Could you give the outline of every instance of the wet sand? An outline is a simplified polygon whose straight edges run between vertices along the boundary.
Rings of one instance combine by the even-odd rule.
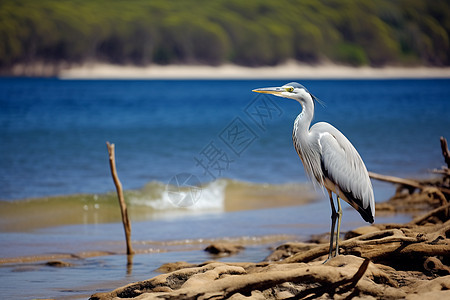
[[[17,277],[27,286],[27,291],[18,292],[13,291],[11,295],[33,295],[33,297],[47,297],[64,298],[63,295],[67,295],[68,299],[85,299],[94,293],[110,291],[119,286],[159,275],[155,270],[171,262],[186,260],[190,266],[217,259],[226,265],[236,262],[256,264],[271,254],[278,245],[287,245],[291,242],[300,240],[297,235],[281,234],[255,235],[228,237],[217,231],[217,226],[222,227],[231,226],[224,231],[230,233],[232,226],[239,226],[239,222],[250,225],[253,218],[265,218],[269,215],[278,220],[282,226],[297,226],[293,228],[285,227],[278,228],[277,232],[299,232],[301,225],[306,232],[327,232],[329,225],[325,216],[320,216],[319,221],[323,226],[318,228],[309,220],[298,220],[296,224],[283,224],[283,212],[297,208],[288,206],[284,209],[274,207],[253,213],[242,211],[230,211],[218,219],[213,215],[208,217],[199,224],[200,228],[208,225],[211,238],[200,238],[178,239],[173,235],[174,231],[164,226],[172,226],[186,229],[195,224],[196,217],[191,219],[195,223],[177,221],[132,223],[135,231],[133,242],[137,254],[130,258],[125,255],[120,224],[100,230],[96,229],[97,225],[87,227],[100,237],[93,236],[93,241],[83,246],[83,242],[72,249],[70,242],[77,244],[77,230],[84,227],[62,227],[62,231],[68,240],[52,241],[57,244],[66,243],[70,250],[23,256],[14,256],[0,260],[0,265],[10,279],[6,280],[5,284]],[[226,244],[239,245],[243,250],[231,256],[219,254],[217,255],[206,253],[203,249],[212,244],[217,245]],[[52,271],[50,278],[62,278],[56,282],[48,283],[33,283],[33,278]],[[36,234],[45,242],[44,232],[49,231],[50,236],[60,236],[60,230],[47,229]],[[350,215],[345,211],[344,228],[353,227]],[[166,234],[149,241],[148,238],[158,232]],[[234,203],[229,210],[242,208]],[[270,227],[263,227],[262,232],[271,232]],[[233,187],[232,190],[239,194],[239,187]],[[38,241],[30,241],[30,244],[40,245]],[[249,218],[250,223],[241,219],[241,217]],[[295,254],[295,247],[287,251]],[[87,249],[77,251],[80,245]],[[223,219],[224,224],[214,224]],[[116,231],[117,236],[107,236]],[[17,283],[16,287],[20,289],[22,284]],[[248,199],[258,195],[247,195]],[[256,228],[250,228],[249,232],[254,232]],[[275,226],[272,219],[268,224]],[[316,214],[313,209],[310,214]],[[148,236],[146,241],[142,236]]]
[[[241,182],[233,181],[227,185],[225,192],[225,203],[224,208],[226,212],[249,210],[266,209],[278,207],[284,207],[300,205],[304,205],[318,200],[318,196],[314,191],[311,186],[298,184],[287,184],[273,185],[269,186],[264,184],[252,184],[248,183],[244,184]],[[250,184],[254,188],[249,188]]]
[[[14,201],[0,201],[0,232],[28,232],[40,229],[61,226],[83,224],[101,224],[122,222],[116,194],[112,192],[104,194],[93,195],[85,194],[47,197]],[[199,213],[206,213],[231,212],[303,205],[318,200],[318,196],[310,185],[294,183],[271,185],[226,180],[224,201],[219,207],[207,208]],[[171,214],[186,215],[197,213],[194,209],[177,207],[169,203],[162,206],[167,206],[171,209],[158,211],[151,206],[143,204],[129,203],[128,208],[129,218],[135,222],[157,219],[162,216]],[[142,190],[132,190],[124,192],[126,198],[133,198],[136,194],[145,195],[147,187],[143,187]]]
[[[250,202],[240,207],[239,202],[231,204],[228,212],[192,214],[184,211],[182,216],[150,221],[132,221],[132,235],[133,247],[136,252],[130,263],[125,254],[125,247],[121,223],[83,224],[51,227],[32,230],[28,232],[16,232],[2,233],[2,244],[0,264],[0,275],[3,279],[2,284],[3,296],[11,298],[29,298],[86,299],[94,293],[110,291],[119,286],[149,278],[158,275],[157,269],[166,263],[185,260],[191,263],[199,263],[212,260],[228,261],[255,262],[263,260],[278,246],[288,242],[305,240],[302,234],[324,233],[329,229],[327,214],[317,217],[324,207],[328,209],[326,200],[302,205],[298,195],[296,202],[287,198],[279,202],[270,202],[268,198],[264,199],[266,205],[270,204],[271,208],[255,210],[257,203],[253,197],[258,197],[258,192],[251,193],[247,190],[245,198]],[[233,256],[213,255],[202,250],[213,244],[236,244],[246,248]],[[346,217],[343,223],[343,228],[354,228],[355,221],[352,214],[346,212]],[[240,187],[233,187],[232,190],[239,194]],[[311,216],[302,216],[302,212],[308,212]],[[289,202],[297,206],[286,206]],[[277,203],[285,207],[276,207]],[[42,281],[35,278],[47,278]],[[250,210],[235,210],[246,208]],[[357,224],[362,224],[357,218]]]
[[[0,230],[8,239],[0,257],[0,265],[16,265],[58,261],[77,260],[114,255],[124,255],[120,212],[115,193],[109,193],[101,195],[81,195],[59,196],[0,203]],[[216,214],[239,212],[246,216],[245,211],[267,210],[273,208],[291,207],[308,204],[317,200],[318,196],[309,185],[299,184],[291,184],[269,185],[229,180],[225,189],[225,199],[222,207],[218,209],[199,211],[192,211],[187,208],[173,207],[168,211],[157,212],[151,206],[135,205],[128,205],[128,210],[132,225],[141,226],[160,224],[168,220],[175,231],[178,226],[182,230],[183,218],[188,217],[187,225],[195,221],[196,216],[211,215],[212,220]],[[137,229],[142,232],[142,236],[133,235],[136,254],[193,251],[200,251],[210,243],[219,242],[238,242],[245,245],[265,245],[296,238],[292,236],[281,234],[254,236],[228,237],[220,236],[209,238],[178,239],[170,235],[166,237],[163,230],[158,230],[158,234],[150,234],[153,239],[149,241],[145,230]],[[92,230],[97,237],[92,240],[76,236],[81,229],[86,234]],[[55,240],[53,236],[58,235],[61,230],[67,242]],[[138,191],[127,191],[126,195],[130,197]],[[105,236],[111,229],[115,232],[114,236]],[[181,226],[175,223],[181,222]],[[177,221],[181,217],[181,221]]]

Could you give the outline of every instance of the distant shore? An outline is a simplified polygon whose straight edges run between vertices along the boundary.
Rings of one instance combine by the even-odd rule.
[[[450,78],[450,67],[441,68],[435,67],[384,67],[380,68],[366,67],[353,67],[340,65],[330,64],[311,65],[294,62],[290,62],[285,64],[271,67],[270,66],[253,68],[228,64],[219,66],[195,65],[152,65],[145,67],[103,64],[97,63],[76,67],[64,68],[58,72],[58,77],[62,79],[383,79],[406,78]]]
[[[292,61],[276,66],[249,67],[230,64],[224,64],[219,66],[201,65],[158,65],[154,64],[146,66],[108,64],[95,62],[72,66],[67,64],[53,65],[38,63],[27,65],[18,64],[8,71],[1,72],[1,76],[38,77],[56,77],[62,79],[164,79],[251,79],[312,79],[399,79],[450,78],[450,67],[436,67],[418,66],[414,67],[396,66],[389,66],[377,68],[368,66],[356,67],[331,63],[323,63],[313,65]]]
[[[297,79],[301,78],[310,79],[380,79],[403,78],[450,78],[450,68],[442,68],[416,67],[412,68],[402,67],[387,67],[381,68],[340,66],[331,64],[315,65],[310,65],[294,63],[289,63],[283,65],[271,67],[260,67],[254,68],[231,65],[224,65],[216,67],[212,66],[192,65],[171,65],[165,66],[157,65],[153,65],[146,67],[124,66],[101,64],[96,64],[66,69],[61,71],[59,77],[63,79]]]

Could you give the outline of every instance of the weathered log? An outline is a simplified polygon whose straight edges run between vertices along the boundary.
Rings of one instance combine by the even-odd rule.
[[[241,267],[222,263],[213,263],[200,267],[189,268],[158,276],[152,279],[129,285],[109,293],[100,293],[93,295],[90,299],[106,299],[139,297],[139,299],[226,299],[234,295],[250,295],[254,292],[274,289],[281,284],[288,283],[295,285],[300,284],[296,298],[304,297],[313,295],[318,296],[328,293],[330,295],[354,289],[367,271],[370,262],[356,257],[348,256],[342,256],[334,262],[338,265],[321,265],[291,264],[275,265],[249,273]],[[377,273],[377,269],[373,264],[371,273]]]

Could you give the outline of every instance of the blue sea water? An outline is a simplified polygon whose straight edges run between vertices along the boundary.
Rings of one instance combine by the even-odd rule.
[[[252,93],[253,88],[282,85],[286,82],[253,80],[230,81],[186,80],[182,81],[132,80],[73,80],[13,78],[0,80],[0,200],[14,200],[35,197],[84,193],[103,193],[113,189],[108,167],[106,140],[115,143],[118,172],[126,189],[137,189],[152,181],[166,183],[179,173],[193,174],[202,182],[209,182],[222,177],[253,182],[270,183],[307,182],[302,166],[292,146],[291,133],[293,121],[302,108],[295,101]],[[399,176],[420,177],[427,176],[427,170],[438,167],[443,163],[439,145],[439,136],[450,137],[450,79],[430,80],[308,80],[300,82],[325,103],[325,107],[317,105],[314,121],[327,121],[342,131],[357,148],[370,171]]]
[[[59,197],[47,202],[45,196],[84,194],[93,196],[114,190],[109,169],[106,141],[115,143],[118,174],[126,190],[138,189],[144,186],[160,188],[182,174],[191,174],[207,186],[212,196],[207,199],[219,198],[216,192],[226,177],[238,182],[263,183],[264,189],[279,184],[308,182],[291,140],[292,123],[302,107],[296,101],[251,93],[253,88],[283,85],[285,81],[241,80],[186,80],[182,81],[134,80],[77,80],[2,78],[0,82],[0,200],[0,204],[21,203],[23,198],[41,198],[23,211],[24,218],[37,218],[58,201],[70,201],[70,197]],[[84,299],[94,292],[107,291],[124,284],[149,278],[158,274],[153,271],[163,263],[183,260],[194,263],[215,259],[201,250],[209,240],[232,238],[247,242],[255,237],[266,237],[273,242],[251,242],[242,253],[228,260],[259,261],[269,254],[268,246],[275,246],[284,240],[302,240],[329,230],[329,201],[320,201],[303,206],[274,208],[261,210],[211,213],[182,212],[182,218],[155,218],[133,223],[132,241],[141,254],[135,255],[133,264],[127,266],[125,255],[113,255],[67,260],[74,265],[69,268],[52,268],[40,262],[0,264],[0,288],[5,298],[57,298]],[[443,164],[439,143],[439,136],[450,138],[450,79],[428,80],[307,80],[299,81],[325,103],[325,108],[317,104],[314,122],[323,121],[331,123],[345,134],[358,150],[370,171],[404,177],[432,177],[428,171]],[[106,251],[124,253],[123,232],[119,223],[95,222],[104,211],[101,205],[98,210],[87,212],[85,223],[28,230],[0,230],[0,258],[68,253],[76,254],[88,251]],[[345,205],[342,227],[343,231],[365,224],[358,213]],[[392,185],[374,182],[376,202],[385,200],[393,190]],[[401,215],[390,217],[376,216],[376,223],[409,221],[410,216]],[[175,209],[170,206],[163,215]]]

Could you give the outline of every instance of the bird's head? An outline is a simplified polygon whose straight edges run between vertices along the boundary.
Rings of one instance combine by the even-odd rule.
[[[254,92],[266,94],[270,94],[281,97],[286,98],[294,99],[302,104],[309,100],[313,102],[313,100],[320,102],[318,98],[313,95],[302,85],[296,82],[292,82],[284,85],[280,87],[274,87],[262,88],[251,90]]]

